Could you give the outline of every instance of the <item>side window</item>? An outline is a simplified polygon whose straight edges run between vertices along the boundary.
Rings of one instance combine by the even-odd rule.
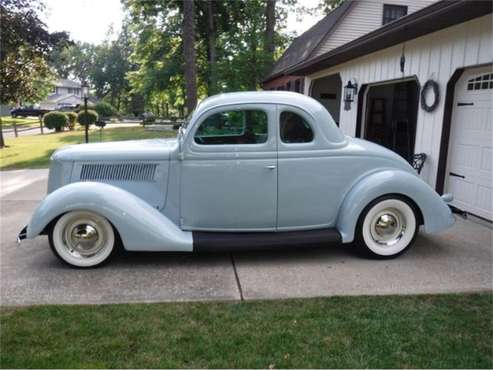
[[[257,144],[266,142],[268,137],[268,118],[266,112],[259,110],[236,110],[232,111],[226,111],[214,114],[205,119],[200,125],[195,134],[194,139],[197,144],[206,145],[248,144]]]
[[[282,142],[287,143],[305,143],[313,141],[314,136],[313,132],[310,126],[303,117],[293,112],[285,111],[280,114],[280,135]]]

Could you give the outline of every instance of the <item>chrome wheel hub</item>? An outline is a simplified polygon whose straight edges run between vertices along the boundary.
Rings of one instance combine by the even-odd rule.
[[[76,220],[65,227],[65,245],[68,250],[74,257],[85,258],[93,256],[103,249],[105,242],[105,237],[101,227],[99,227],[96,222],[89,220],[79,221],[81,220]]]
[[[397,243],[401,239],[404,234],[406,227],[405,221],[401,213],[395,209],[385,209],[377,214],[374,218],[371,224],[371,230],[370,230],[373,240],[379,244],[387,246],[391,246]]]

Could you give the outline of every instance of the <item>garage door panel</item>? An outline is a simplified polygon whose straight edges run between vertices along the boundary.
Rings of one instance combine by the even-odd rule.
[[[451,177],[449,181],[449,191],[451,191],[454,196],[454,200],[456,201],[473,204],[475,199],[474,193],[475,191],[475,184],[460,178],[455,177]]]
[[[446,184],[446,191],[453,193],[455,199],[453,205],[463,210],[491,220],[493,215],[493,108],[493,85],[489,85],[489,80],[493,80],[490,67],[473,68],[466,70],[456,85],[454,107],[452,116]],[[477,80],[483,82],[483,79],[487,79],[488,83],[477,84]]]
[[[480,169],[483,171],[489,172],[491,173],[493,169],[493,149],[488,147],[487,147],[482,148],[481,164]]]
[[[486,212],[492,212],[493,210],[492,201],[493,203],[493,191],[492,187],[490,187],[478,185],[476,204],[476,206]]]
[[[451,154],[452,158],[451,158],[454,165],[453,170],[459,167],[472,168],[479,168],[479,164],[481,159],[481,154],[480,150],[476,147],[471,145],[455,144],[455,150]]]

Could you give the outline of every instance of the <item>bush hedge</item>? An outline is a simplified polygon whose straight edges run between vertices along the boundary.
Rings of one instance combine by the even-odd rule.
[[[62,129],[67,126],[69,121],[68,115],[62,112],[54,111],[52,112],[46,113],[43,117],[43,122],[44,126],[50,129],[55,129],[56,132],[60,132],[64,130]]]
[[[115,115],[116,114],[116,110],[111,104],[104,102],[100,102],[96,104],[94,110],[98,113],[99,117],[111,117]]]
[[[77,113],[73,112],[68,112],[67,114],[66,112],[68,119],[68,127],[70,130],[74,130],[75,125],[77,121]]]
[[[93,110],[88,110],[87,113],[83,110],[81,110],[78,114],[77,120],[80,124],[84,126],[87,125],[89,126],[93,124],[97,121],[99,116],[97,112]]]

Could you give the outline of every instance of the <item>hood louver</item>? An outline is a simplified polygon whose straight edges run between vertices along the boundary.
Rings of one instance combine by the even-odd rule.
[[[140,182],[149,181],[154,181],[157,164],[141,163],[126,163],[124,164],[83,164],[81,169],[80,178],[81,181],[142,181]]]

